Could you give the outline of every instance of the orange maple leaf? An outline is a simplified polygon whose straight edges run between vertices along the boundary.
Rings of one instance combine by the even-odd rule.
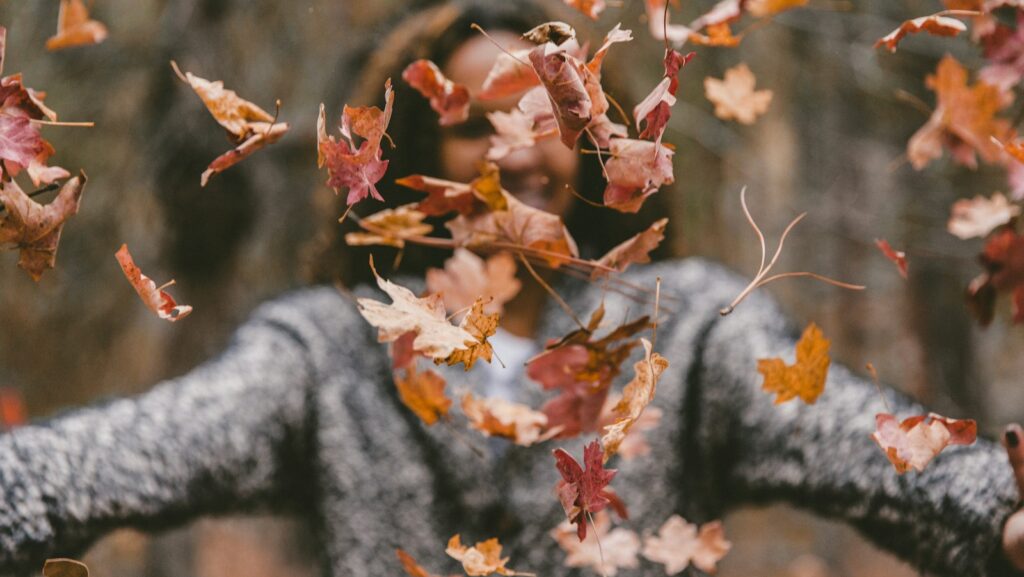
[[[758,359],[758,370],[764,377],[763,390],[778,395],[775,400],[776,405],[785,402],[798,396],[806,403],[813,404],[823,391],[830,362],[829,353],[830,341],[824,337],[820,329],[812,322],[806,328],[796,346],[796,363],[788,366],[781,358]]]
[[[773,94],[771,90],[755,90],[756,78],[749,68],[744,62],[737,66],[726,70],[723,80],[710,77],[705,78],[704,83],[706,96],[715,106],[714,112],[717,117],[724,120],[734,119],[743,124],[753,124],[757,117],[766,111],[771,101]]]
[[[101,43],[108,37],[108,31],[105,25],[100,22],[90,18],[86,7],[82,0],[61,0],[59,9],[57,33],[46,41],[46,48],[50,51],[55,51],[67,48]]]
[[[482,542],[477,542],[475,546],[468,547],[461,544],[460,535],[456,534],[448,542],[446,552],[449,556],[461,562],[466,573],[471,577],[481,577],[495,573],[508,576],[515,575],[515,571],[504,566],[509,561],[509,557],[501,558],[502,547],[497,538],[493,538]]]
[[[895,416],[887,413],[876,414],[876,431],[870,436],[882,449],[899,474],[903,474],[912,468],[919,472],[946,447],[952,444],[969,445],[976,441],[977,430],[976,421],[968,419],[949,419],[933,413],[926,416],[914,416],[899,422]]]
[[[398,390],[401,401],[428,426],[436,423],[439,418],[448,414],[452,401],[444,393],[446,382],[441,376],[432,370],[418,371],[414,361],[404,369],[404,374],[396,371],[394,377],[395,384]]]

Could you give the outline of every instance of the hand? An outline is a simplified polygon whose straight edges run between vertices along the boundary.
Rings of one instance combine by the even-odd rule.
[[[1009,517],[1003,529],[1003,549],[1006,556],[1017,569],[1024,571],[1024,509],[1020,509]],[[1024,499],[1024,430],[1019,424],[1013,424],[1008,426],[1004,432],[1004,443],[1019,491]]]

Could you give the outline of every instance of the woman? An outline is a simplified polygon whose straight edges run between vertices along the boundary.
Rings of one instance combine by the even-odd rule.
[[[262,306],[238,331],[226,352],[185,376],[161,384],[145,395],[85,408],[0,436],[0,571],[37,571],[44,557],[74,554],[104,532],[121,525],[156,530],[200,515],[266,506],[301,512],[315,521],[328,575],[384,575],[398,572],[393,550],[399,546],[433,569],[446,542],[456,532],[468,541],[499,536],[514,568],[543,575],[564,574],[563,555],[546,533],[565,516],[551,489],[558,477],[548,449],[509,446],[479,457],[449,428],[423,426],[397,399],[383,347],[351,303],[331,287],[302,290]],[[663,294],[676,298],[659,328],[658,346],[673,362],[661,379],[655,404],[666,417],[647,437],[656,458],[622,462],[613,485],[640,527],[657,527],[674,511],[697,523],[713,519],[733,505],[781,499],[852,523],[869,538],[926,571],[939,575],[1013,575],[1000,545],[1003,524],[1016,507],[1017,490],[1003,451],[990,441],[943,453],[924,475],[897,477],[883,454],[866,437],[883,405],[873,385],[839,366],[831,369],[826,392],[814,406],[775,406],[761,390],[753,359],[781,354],[794,348],[793,331],[770,299],[758,293],[726,318],[717,311],[742,289],[744,281],[711,263],[694,260],[656,264],[625,276],[648,286],[661,276]],[[422,54],[385,42],[379,59],[400,67],[415,57],[433,58],[452,79],[478,87],[485,43],[466,29],[472,19],[492,31],[518,31],[551,18],[517,6],[513,14],[441,8],[417,15],[400,33],[423,32]],[[437,176],[463,180],[486,145],[486,133],[470,131],[475,122],[433,138],[424,132],[401,134],[411,125],[395,115],[391,176],[438,170]],[[565,183],[584,183],[592,171],[558,147],[538,156],[527,152],[505,160],[506,186],[551,210],[585,210],[560,195]],[[509,304],[505,325],[514,333],[542,338],[558,336],[572,327],[564,314],[535,288]],[[575,311],[592,311],[605,295],[589,285],[565,283],[560,289]],[[574,227],[571,213],[568,224],[595,252],[622,238],[599,226]],[[904,397],[887,392],[894,414],[905,415],[927,412]],[[631,304],[611,293],[604,302],[610,316]],[[526,386],[518,394],[536,407],[539,390]],[[579,456],[583,438],[562,445]],[[382,83],[371,71],[365,84],[379,90]],[[365,259],[353,256],[351,270],[365,270]],[[414,95],[399,95],[401,105],[417,101]]]

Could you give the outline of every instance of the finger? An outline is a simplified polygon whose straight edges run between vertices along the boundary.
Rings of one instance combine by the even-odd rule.
[[[1018,570],[1024,570],[1024,509],[1011,515],[1004,526],[1002,539],[1003,543],[1003,549],[1006,556]]]
[[[1004,434],[1004,442],[1008,456],[1021,497],[1024,498],[1024,429],[1018,424],[1014,423],[1006,427]]]

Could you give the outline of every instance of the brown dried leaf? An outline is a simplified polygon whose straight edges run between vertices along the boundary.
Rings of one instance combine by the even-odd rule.
[[[612,409],[616,419],[612,424],[605,426],[601,442],[604,451],[603,458],[605,462],[616,453],[630,430],[639,419],[648,405],[653,401],[658,381],[664,370],[668,368],[669,362],[657,353],[652,353],[652,345],[647,339],[641,338],[646,356],[633,365],[635,376],[624,388],[621,401]]]
[[[779,404],[790,400],[798,396],[806,403],[813,404],[823,391],[830,362],[829,353],[830,342],[823,335],[819,328],[812,322],[807,327],[796,345],[796,362],[792,365],[788,365],[780,358],[758,359],[758,370],[764,377],[763,387],[766,392],[778,394],[774,403]]]
[[[483,359],[490,364],[493,351],[491,346],[487,339],[497,331],[499,315],[497,313],[489,314],[484,313],[484,301],[478,298],[459,326],[472,336],[474,341],[452,352],[444,361],[449,367],[462,362],[467,371],[471,368],[477,359]],[[439,364],[441,360],[435,358],[435,363]]]
[[[471,307],[478,298],[484,299],[484,313],[502,313],[504,304],[516,296],[521,288],[521,283],[516,277],[517,268],[514,257],[509,252],[503,252],[490,256],[486,261],[467,249],[456,248],[452,257],[446,260],[443,269],[428,269],[426,276],[427,287],[430,292],[442,294],[447,310],[451,313]]]
[[[962,199],[955,202],[952,207],[947,229],[950,233],[962,239],[978,237],[984,237],[996,228],[1009,222],[1021,214],[1020,206],[1010,203],[1002,193],[996,192],[990,199],[978,195],[971,199]]]
[[[696,525],[688,523],[678,515],[672,515],[660,528],[657,536],[645,537],[642,555],[649,560],[665,565],[666,575],[675,575],[686,569],[691,563],[700,570],[709,573],[715,573],[717,563],[730,549],[732,544],[724,538],[724,531],[720,521],[714,521],[701,526],[699,532]]]
[[[349,245],[355,246],[368,245],[380,245],[396,247],[400,249],[405,246],[405,240],[411,237],[428,235],[433,229],[432,225],[423,222],[427,215],[417,210],[415,203],[379,211],[360,220],[359,225],[369,232],[354,232],[345,234],[345,242]]]
[[[668,222],[668,218],[662,218],[654,223],[646,230],[634,236],[613,248],[605,255],[597,261],[599,265],[623,272],[632,264],[650,263],[649,253],[657,248],[664,239],[664,232]],[[591,275],[591,281],[607,274],[606,270],[599,268],[595,268]]]
[[[136,266],[125,243],[121,245],[115,256],[129,282],[147,307],[161,318],[171,322],[175,322],[189,315],[192,311],[192,307],[187,305],[177,305],[176,300],[162,289],[175,284],[173,280],[159,287]]]
[[[38,281],[45,270],[53,269],[62,228],[66,220],[77,213],[87,180],[83,171],[78,176],[65,183],[55,199],[47,205],[40,205],[22,191],[13,179],[0,185],[0,200],[5,208],[5,213],[0,215],[0,246],[20,249],[19,266],[28,272],[34,281]]]
[[[885,413],[876,414],[876,431],[870,436],[882,449],[899,474],[903,474],[912,468],[920,472],[948,445],[971,445],[976,440],[977,430],[976,421],[968,419],[963,420],[951,419],[932,413],[927,416],[914,416],[899,422],[895,416]]]
[[[706,96],[715,106],[715,115],[724,120],[734,119],[743,124],[753,124],[757,117],[766,111],[772,99],[772,90],[754,90],[756,78],[744,62],[737,66],[726,70],[723,81],[708,76],[704,81]]]
[[[468,393],[462,397],[462,409],[469,421],[470,426],[486,435],[511,439],[516,445],[527,446],[548,440],[558,433],[559,429],[545,431],[548,420],[545,414],[534,410],[528,406],[498,398],[485,398],[477,399]]]
[[[905,21],[897,28],[877,41],[873,47],[877,48],[884,45],[890,52],[895,53],[898,44],[907,34],[916,34],[923,31],[934,35],[951,37],[967,30],[966,25],[959,20],[938,14],[921,17]]]
[[[46,48],[50,51],[55,51],[67,48],[101,43],[109,36],[106,26],[100,22],[90,18],[83,0],[61,0],[59,9],[57,33],[46,41]]]

